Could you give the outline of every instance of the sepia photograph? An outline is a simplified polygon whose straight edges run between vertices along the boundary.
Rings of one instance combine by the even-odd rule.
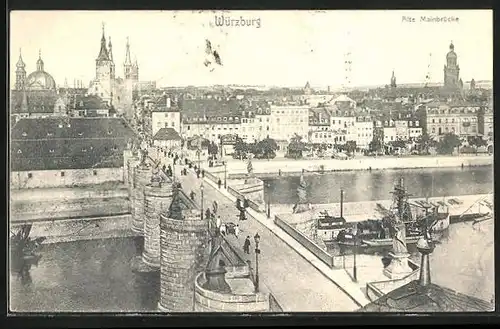
[[[105,11],[67,11],[11,11],[9,34],[9,168],[8,313],[108,313],[159,314],[207,312],[245,314],[315,312],[392,313],[495,312],[493,125],[493,10],[457,10]]]

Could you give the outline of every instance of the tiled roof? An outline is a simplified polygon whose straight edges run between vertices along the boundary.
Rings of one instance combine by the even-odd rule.
[[[100,98],[100,97],[92,95],[86,96],[77,95],[72,101],[74,105],[74,108],[78,110],[85,110],[108,109],[109,105]]]
[[[130,139],[134,137],[134,133],[122,118],[47,118],[45,119],[22,119],[12,127],[11,138],[11,171],[18,171],[97,168],[108,167],[119,167],[123,165],[123,151]]]
[[[161,128],[155,135],[153,138],[155,140],[164,140],[168,141],[169,140],[180,141],[181,139],[180,135],[178,133],[175,129],[171,128]]]
[[[191,117],[203,117],[205,114],[207,117],[218,116],[238,116],[244,108],[239,101],[235,100],[225,101],[220,101],[212,99],[201,99],[189,100],[183,99],[179,105],[181,109],[183,116]]]
[[[435,284],[430,284],[425,287],[420,286],[418,280],[416,280],[392,291],[369,304],[358,310],[358,312],[453,312],[481,312],[492,311],[494,308],[492,304],[477,298],[469,296]]]
[[[56,102],[60,96],[54,91],[26,91],[26,99],[29,113],[53,113]],[[11,96],[10,103],[11,113],[19,113],[23,112],[22,105],[24,95],[24,91],[12,91]]]

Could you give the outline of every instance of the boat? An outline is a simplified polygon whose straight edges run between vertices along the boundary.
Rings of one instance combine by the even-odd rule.
[[[381,247],[392,246],[393,242],[393,238],[388,238],[384,239],[363,240],[362,241],[363,244],[369,247]],[[415,244],[417,243],[419,239],[423,237],[423,235],[416,235],[418,236],[414,236],[406,237],[406,244]]]

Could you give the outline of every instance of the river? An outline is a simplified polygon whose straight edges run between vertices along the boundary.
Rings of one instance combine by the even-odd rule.
[[[21,277],[16,274],[10,275],[10,310],[20,312],[156,312],[159,298],[159,274],[136,274],[130,270],[130,261],[138,252],[133,238],[118,238],[101,240],[83,241],[44,245],[40,253],[42,257],[37,266],[32,266],[28,276]],[[339,202],[339,188],[345,189],[346,201],[389,199],[394,183],[403,176],[410,193],[419,196],[429,192],[429,196],[475,194],[488,193],[492,191],[493,174],[491,166],[460,169],[393,170],[372,172],[346,172],[304,177],[308,184],[308,194],[312,203],[322,203]],[[494,292],[493,223],[486,223],[474,228],[469,224],[458,224],[450,229],[450,233],[436,249],[431,258],[434,282],[489,301]],[[273,202],[287,204],[295,202],[299,177],[282,178],[270,180],[271,186],[265,191],[272,194]]]

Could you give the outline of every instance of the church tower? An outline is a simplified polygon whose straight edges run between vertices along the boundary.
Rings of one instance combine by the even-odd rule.
[[[25,84],[26,80],[26,72],[25,68],[26,66],[22,58],[21,50],[20,48],[18,63],[17,61],[16,68],[16,79],[15,88],[16,90],[20,90],[24,89]]]
[[[126,52],[124,64],[124,75],[125,79],[130,79],[132,78],[133,70],[133,66],[131,61],[130,50],[129,38],[127,36],[126,51]]]
[[[392,73],[390,86],[392,87],[390,88],[395,88],[397,87],[396,83],[396,79],[395,74],[393,69]]]
[[[111,104],[113,97],[113,83],[115,78],[114,63],[112,57],[111,46],[111,42],[109,43],[110,49],[107,48],[104,28],[104,24],[103,22],[102,31],[102,35],[100,45],[100,50],[97,58],[96,59],[96,78],[93,86],[89,90],[89,94],[95,95],[99,96],[102,100],[106,101]]]
[[[444,87],[452,89],[459,88],[459,80],[460,82],[459,73],[460,69],[457,63],[457,55],[454,50],[453,42],[452,41],[449,47],[450,51],[446,54],[446,64],[444,67]]]

